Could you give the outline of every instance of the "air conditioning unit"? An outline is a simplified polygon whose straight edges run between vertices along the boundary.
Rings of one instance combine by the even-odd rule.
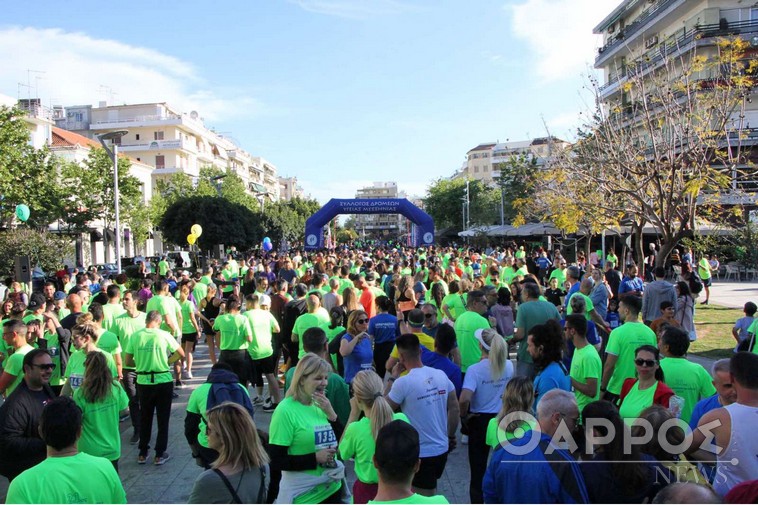
[[[655,36],[649,37],[645,42],[645,48],[648,49],[658,44],[658,37],[656,34]]]

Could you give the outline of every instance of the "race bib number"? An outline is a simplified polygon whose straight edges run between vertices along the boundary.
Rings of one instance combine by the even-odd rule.
[[[323,449],[333,447],[337,445],[337,441],[336,436],[331,426],[327,424],[328,425],[323,425],[314,427],[315,437],[315,447],[317,451]]]
[[[72,374],[69,378],[71,387],[74,390],[78,389],[81,385],[83,381],[83,376],[78,374]]]

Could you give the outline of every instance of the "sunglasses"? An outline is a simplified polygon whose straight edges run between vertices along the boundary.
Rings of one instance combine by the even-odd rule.
[[[355,322],[358,324],[364,324],[368,323],[368,319],[359,319]]]
[[[56,364],[52,363],[48,364],[32,364],[32,366],[38,368],[42,370],[53,370],[56,368]]]
[[[656,362],[655,360],[654,360],[635,359],[635,363],[637,366],[644,367],[651,367],[655,366]]]

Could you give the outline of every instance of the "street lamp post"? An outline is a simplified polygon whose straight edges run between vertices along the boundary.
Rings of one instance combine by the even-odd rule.
[[[112,159],[114,168],[114,180],[113,184],[114,190],[114,194],[115,234],[115,251],[117,272],[121,273],[121,265],[120,236],[121,232],[120,228],[119,203],[120,198],[119,194],[118,177],[118,145],[115,141],[128,133],[128,130],[118,130],[99,135],[97,137],[102,146]],[[109,149],[105,141],[108,140],[113,140],[113,150]]]

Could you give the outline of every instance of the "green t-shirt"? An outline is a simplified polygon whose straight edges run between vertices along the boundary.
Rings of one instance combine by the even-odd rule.
[[[336,373],[330,373],[328,380],[326,394],[340,421],[344,426],[349,417],[350,409],[349,400],[350,402],[349,387],[341,376]],[[291,367],[285,374],[285,379],[284,394],[288,391],[294,373],[295,367]]]
[[[162,260],[158,262],[158,271],[159,275],[164,276],[167,274],[169,267],[168,261]]]
[[[191,317],[196,311],[196,307],[193,301],[188,299],[183,302],[179,302],[181,310],[182,316],[182,325],[181,330],[182,334],[187,334],[196,333],[197,331],[193,325]]]
[[[33,347],[27,344],[25,344],[14,351],[4,362],[4,371],[11,375],[15,376],[14,380],[7,388],[5,394],[6,398],[13,392],[23,379],[23,360],[25,355],[34,349]]]
[[[560,320],[560,315],[556,307],[552,303],[545,301],[540,300],[536,301],[530,301],[520,304],[518,307],[514,328],[522,330],[523,338],[519,343],[517,354],[518,362],[533,363],[532,357],[527,350],[527,340],[529,332],[536,325],[546,323],[549,319]]]
[[[166,325],[166,320],[171,320],[176,326],[178,322],[177,314],[181,314],[181,309],[177,301],[171,296],[155,295],[148,300],[145,312],[148,313],[156,309],[163,317],[163,320],[160,326],[161,330],[171,333],[171,329],[167,323]],[[180,328],[177,327],[177,333],[173,336],[179,336]]]
[[[213,283],[211,276],[205,275],[201,277],[199,283],[201,283],[205,285],[206,287],[212,283]]]
[[[137,384],[144,385],[149,385],[165,383],[173,380],[168,360],[169,356],[179,348],[178,344],[173,336],[167,332],[156,328],[144,328],[134,333],[124,349],[125,353],[133,355],[137,373]]]
[[[629,426],[633,423],[634,419],[639,417],[643,410],[653,405],[655,392],[658,384],[657,380],[651,387],[644,390],[639,390],[639,382],[637,381],[632,387],[628,393],[624,398],[619,410],[619,414]]]
[[[489,321],[481,315],[472,311],[466,311],[456,320],[455,329],[459,348],[461,355],[461,370],[465,373],[469,366],[479,362],[481,358],[481,351],[479,342],[474,335],[476,330],[490,328]],[[430,350],[434,350],[431,346]]]
[[[112,355],[121,354],[122,350],[119,340],[116,334],[110,331],[104,331],[100,336],[97,341],[97,347]]]
[[[119,459],[121,455],[121,440],[119,428],[119,422],[120,412],[128,407],[128,397],[120,384],[114,382],[111,387],[111,393],[102,401],[95,403],[87,403],[81,387],[74,392],[73,398],[76,404],[81,408],[83,416],[82,421],[82,432],[78,444],[79,451],[95,456],[103,457],[111,461]]]
[[[218,316],[214,321],[213,330],[221,333],[219,350],[243,350],[248,349],[249,345],[248,336],[252,334],[252,329],[248,319],[239,313],[234,314],[229,313]]]
[[[454,294],[448,294],[444,297],[442,301],[442,306],[447,305],[449,311],[452,316],[453,320],[457,320],[459,316],[463,314],[467,310],[464,304],[462,295],[459,293]]]
[[[6,499],[7,504],[58,503],[103,503],[126,504],[126,495],[119,476],[110,461],[81,452],[73,456],[59,457],[49,457],[21,474],[10,483]]]
[[[102,327],[106,330],[110,330],[113,325],[115,318],[126,312],[122,304],[118,303],[114,304],[110,303],[107,303],[102,306],[104,317],[102,324]]]
[[[198,303],[206,297],[207,295],[208,288],[206,283],[202,282],[201,278],[201,282],[197,282],[194,287],[192,293],[195,300]]]
[[[337,438],[324,412],[314,404],[306,406],[291,397],[286,397],[279,405],[274,412],[270,424],[270,444],[288,447],[288,454],[295,456],[315,453],[320,450],[337,446]],[[294,503],[319,503],[337,491],[342,486],[340,482],[331,480],[295,497]],[[326,469],[319,465],[315,469],[305,470],[301,472],[320,477]]]
[[[385,501],[369,500],[367,504],[374,504],[378,505],[383,504],[447,504],[450,502],[442,495],[437,495],[429,497],[414,493],[414,494],[406,498],[397,500]]]
[[[197,438],[200,445],[207,448],[208,446],[208,441],[206,431],[205,417],[207,409],[208,396],[213,383],[205,382],[197,387],[190,396],[187,403],[187,412],[197,414],[201,416],[201,419],[199,427],[199,433]],[[249,397],[249,393],[246,388],[239,384],[238,385]]]
[[[272,343],[273,331],[276,327],[277,321],[271,312],[263,309],[253,309],[245,312],[243,316],[247,318],[251,327],[253,336],[253,341],[247,349],[252,359],[259,359],[266,358],[273,355],[273,348]]]
[[[71,353],[66,369],[66,377],[69,381],[71,387],[74,392],[80,387],[85,375],[85,362],[87,353],[82,350],[77,350]],[[109,368],[112,374],[113,378],[117,378],[117,369],[112,355],[102,349],[98,348],[94,350],[104,353]]]
[[[65,382],[65,378],[61,376],[61,371],[59,343],[57,333],[50,333],[46,331],[44,337],[48,343],[47,349],[51,357],[53,362],[56,366],[52,373],[50,381],[50,386],[62,386]]]
[[[591,314],[594,309],[594,304],[589,296],[577,291],[569,297],[569,301],[566,308],[566,314],[570,316],[573,312],[570,301],[573,296],[582,296],[585,300],[585,307],[586,313],[585,315],[587,320],[591,320]]]
[[[659,362],[664,373],[665,383],[679,396],[685,400],[680,417],[684,422],[689,423],[693,409],[699,400],[716,394],[716,390],[712,383],[711,375],[701,365],[689,361],[685,358],[666,357]]]
[[[326,332],[330,323],[328,315],[324,316],[323,312],[317,312],[313,313],[307,313],[300,315],[296,320],[291,334],[298,336],[299,352],[299,358],[302,358],[306,354],[303,347],[303,340],[302,338],[306,330],[312,327],[320,327]]]
[[[341,333],[346,330],[344,326],[338,326],[334,328],[327,328],[326,333],[328,341],[331,342],[335,337]],[[330,354],[331,361],[333,366],[334,370],[338,370],[338,365],[337,354]]]
[[[41,315],[36,315],[32,313],[27,313],[27,315],[22,318],[23,323],[28,325],[30,321],[35,320],[39,321],[40,323],[44,323],[44,317],[40,314]]]
[[[702,280],[710,279],[712,276],[710,264],[707,258],[704,257],[699,260],[698,265],[698,273]]]
[[[558,279],[558,287],[563,290],[563,286],[566,280],[566,269],[555,268],[550,274],[549,279],[556,278]]]
[[[230,269],[228,268],[221,271],[221,276],[227,281],[232,281],[237,275]],[[223,284],[221,288],[222,293],[231,293],[234,288],[234,284]]]
[[[618,356],[612,376],[607,386],[607,390],[613,394],[619,395],[625,379],[635,377],[636,370],[634,362],[634,354],[636,349],[643,345],[651,345],[657,348],[657,338],[654,332],[642,322],[626,322],[610,332],[606,353]]]
[[[355,460],[355,474],[360,481],[366,484],[374,484],[378,483],[378,478],[377,471],[373,463],[373,458],[376,446],[374,438],[371,431],[371,423],[369,418],[364,417],[358,421],[352,423],[346,427],[342,439],[340,440],[339,449],[341,459],[346,460],[352,458]],[[404,413],[395,413],[392,420],[401,420],[409,423],[410,422]]]
[[[575,349],[571,363],[570,372],[570,376],[577,381],[586,384],[588,379],[597,379],[597,389],[595,396],[588,396],[578,390],[574,390],[580,414],[586,405],[599,399],[602,374],[602,363],[599,355],[594,346],[588,344],[584,347],[580,349]]]
[[[485,439],[487,446],[494,448],[492,449],[499,447],[504,440],[510,441],[516,439],[522,438],[527,433],[534,428],[528,422],[524,421],[521,422],[514,432],[507,432],[500,428],[497,417],[493,417],[488,423]]]
[[[119,338],[122,348],[122,354],[128,343],[131,339],[133,334],[138,331],[145,328],[146,313],[139,311],[136,317],[132,317],[127,313],[122,314],[115,319],[113,329]],[[128,367],[124,365],[122,368],[132,370],[135,368],[133,367]]]

